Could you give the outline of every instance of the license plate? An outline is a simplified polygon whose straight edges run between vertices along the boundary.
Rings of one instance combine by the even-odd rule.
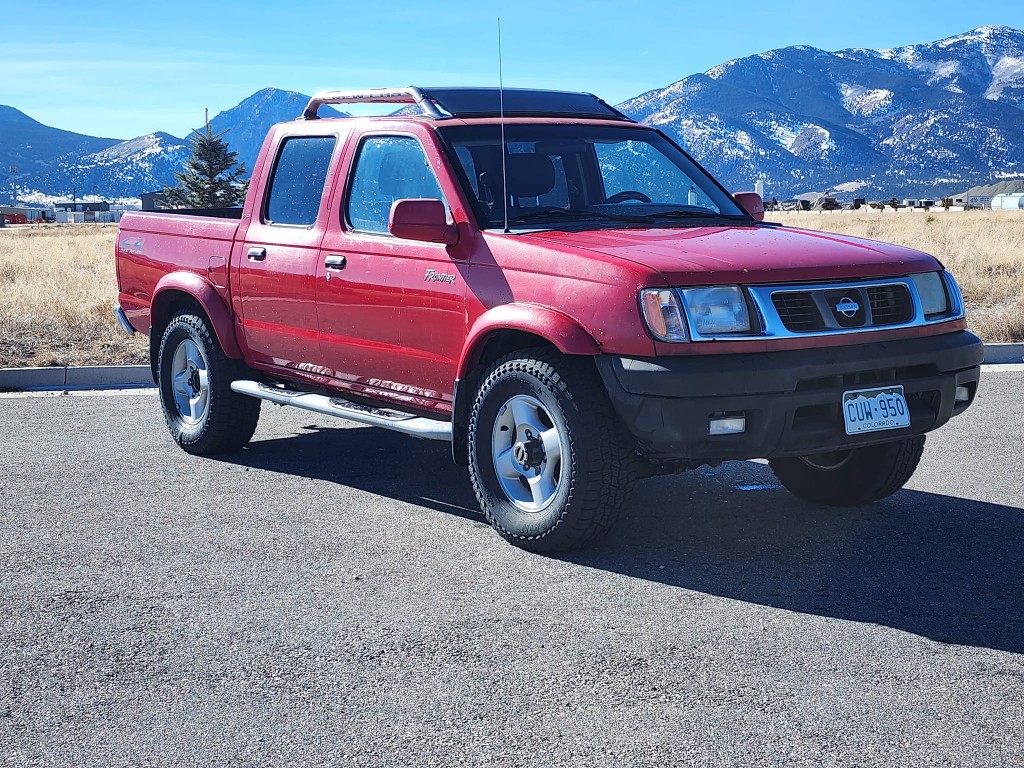
[[[848,391],[843,393],[842,404],[846,433],[850,435],[908,427],[910,423],[910,416],[902,385],[880,388]]]

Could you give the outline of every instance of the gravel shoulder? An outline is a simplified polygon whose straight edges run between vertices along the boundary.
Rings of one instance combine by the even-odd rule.
[[[171,443],[152,392],[0,399],[5,438],[0,463],[0,763],[12,766],[202,765],[541,765],[546,766],[1020,764],[1024,759],[1024,528],[1022,372],[983,373],[982,398],[969,412],[930,437],[921,468],[908,489],[875,506],[835,511],[803,504],[782,491],[763,463],[740,462],[640,484],[607,544],[564,560],[532,555],[505,545],[481,520],[465,472],[451,464],[446,446],[267,406],[253,445],[221,462],[187,456]]]

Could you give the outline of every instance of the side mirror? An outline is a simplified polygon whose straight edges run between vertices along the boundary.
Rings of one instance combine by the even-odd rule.
[[[453,245],[458,242],[459,236],[457,227],[447,222],[447,210],[443,201],[435,199],[398,199],[392,204],[388,224],[388,230],[393,236],[404,239]]]
[[[760,195],[755,192],[737,192],[733,195],[737,203],[753,218],[758,221],[764,221],[765,211],[763,201]]]

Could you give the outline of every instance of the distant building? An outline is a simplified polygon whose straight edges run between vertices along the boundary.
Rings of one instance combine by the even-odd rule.
[[[106,212],[110,210],[110,203],[105,201],[95,202],[69,201],[71,202],[59,202],[54,204],[54,210],[60,211],[80,213],[91,212]]]
[[[146,211],[159,210],[169,208],[165,194],[161,191],[156,192],[150,192],[141,194],[141,210]]]
[[[39,221],[53,220],[53,211],[45,208],[32,206],[0,206],[0,218],[3,218],[8,224],[23,223],[29,223]]]
[[[1015,210],[1024,209],[1024,193],[1006,193],[993,196],[991,200],[991,208],[994,210]]]

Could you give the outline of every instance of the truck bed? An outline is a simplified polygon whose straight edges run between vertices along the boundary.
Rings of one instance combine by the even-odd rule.
[[[176,210],[164,212],[134,212],[125,214],[120,222],[117,246],[117,267],[120,286],[119,301],[131,323],[138,331],[147,332],[150,322],[150,306],[157,285],[164,276],[173,273],[192,273],[211,283],[226,296],[227,288],[227,267],[238,227],[237,216],[226,217],[209,211],[201,215]]]
[[[236,219],[240,219],[242,214],[242,207],[229,207],[227,208],[206,208],[174,209],[167,209],[148,211],[144,212],[165,215],[178,215]]]

